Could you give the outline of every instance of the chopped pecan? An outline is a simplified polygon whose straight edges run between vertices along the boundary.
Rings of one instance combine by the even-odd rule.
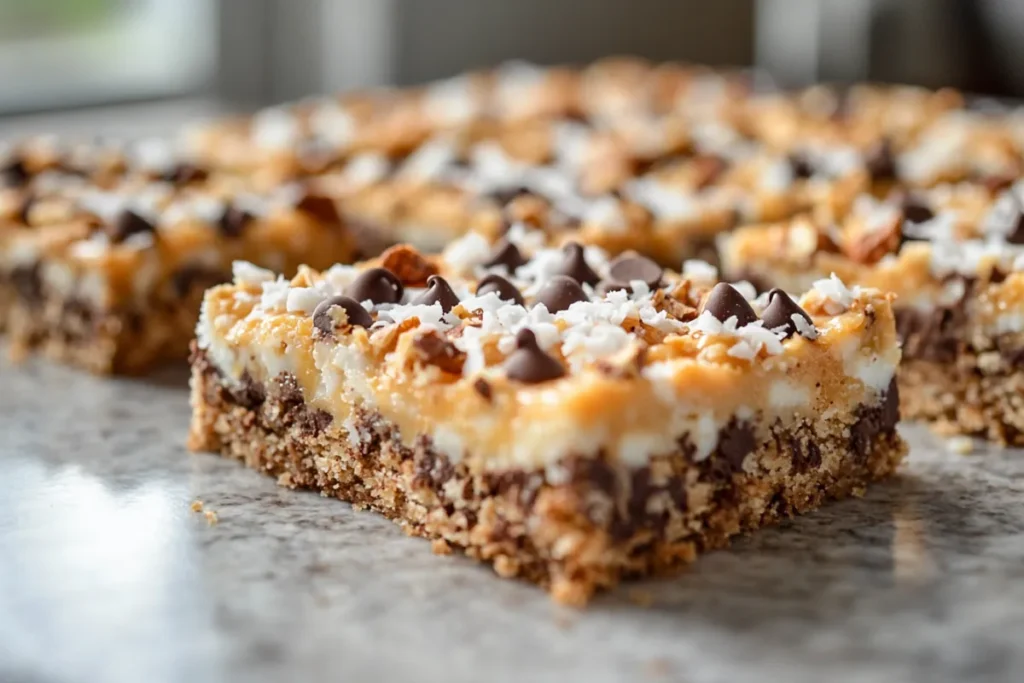
[[[885,226],[856,235],[844,241],[842,247],[843,253],[853,261],[863,264],[872,264],[877,262],[886,255],[898,251],[901,241],[901,221],[898,219]]]
[[[403,244],[392,246],[381,255],[381,265],[396,275],[405,286],[418,287],[424,287],[428,277],[437,273],[437,268],[413,247]]]
[[[416,355],[421,362],[426,365],[433,365],[446,372],[457,374],[461,374],[463,365],[466,359],[466,354],[457,349],[454,344],[435,331],[429,331],[414,339],[413,348]]]

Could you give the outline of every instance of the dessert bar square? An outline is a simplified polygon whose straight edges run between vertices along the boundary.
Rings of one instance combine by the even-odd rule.
[[[722,264],[728,275],[794,290],[825,274],[836,272],[847,282],[880,288],[895,293],[895,316],[904,347],[899,374],[904,417],[927,420],[942,432],[980,436],[1017,445],[1024,444],[1024,410],[1020,398],[1023,383],[1019,362],[1024,345],[1024,208],[1019,185],[996,194],[980,185],[958,184],[895,194],[884,201],[862,195],[840,216],[806,217],[778,224],[745,227],[721,239]]]
[[[433,539],[436,551],[458,550],[492,565],[500,576],[522,578],[545,586],[557,600],[578,605],[623,579],[666,572],[691,562],[698,553],[725,545],[732,536],[854,494],[895,471],[907,449],[895,429],[900,405],[894,377],[900,354],[889,296],[875,290],[846,287],[835,278],[822,280],[797,300],[778,290],[758,296],[748,283],[716,283],[713,266],[691,262],[682,276],[633,253],[611,258],[599,248],[570,243],[559,248],[532,243],[519,225],[488,259],[466,259],[466,241],[433,258],[401,245],[379,259],[320,272],[304,268],[290,281],[246,263],[235,263],[234,282],[207,291],[193,351],[191,448],[232,457],[290,487],[309,488],[385,515],[411,534]]]
[[[25,174],[0,192],[0,315],[15,358],[36,353],[99,373],[143,373],[164,362],[186,358],[205,288],[230,279],[231,262],[240,258],[292,273],[303,263],[325,266],[338,261],[354,260],[362,247],[359,234],[343,224],[333,200],[295,184],[257,195],[219,184],[195,170],[183,176],[180,169],[170,181],[135,173],[104,177],[77,169],[57,168],[32,176]]]

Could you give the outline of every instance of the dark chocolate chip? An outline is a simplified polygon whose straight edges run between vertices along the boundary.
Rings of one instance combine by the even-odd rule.
[[[891,144],[888,139],[883,139],[867,150],[864,159],[865,167],[873,180],[878,181],[896,180],[897,176],[897,168]]]
[[[557,271],[560,275],[568,276],[579,283],[594,286],[599,282],[600,278],[596,272],[586,263],[584,248],[578,242],[568,242],[563,247],[563,261]]]
[[[506,375],[511,379],[530,384],[539,383],[560,378],[565,375],[565,370],[559,361],[538,347],[535,335],[531,330],[524,328],[516,336],[516,349],[509,357],[505,364]]]
[[[789,166],[794,179],[807,179],[812,177],[814,173],[814,169],[806,155],[799,153],[793,153],[788,158]]]
[[[230,274],[214,268],[197,264],[189,264],[181,267],[172,274],[170,282],[173,294],[180,298],[184,297],[194,290],[200,289],[204,290],[214,286],[231,280]]]
[[[30,193],[26,193],[19,205],[16,215],[17,220],[23,225],[30,225],[30,217],[32,208],[35,202],[35,197]]]
[[[250,222],[254,220],[254,216],[248,212],[232,205],[227,205],[217,223],[217,227],[223,235],[233,238],[241,236],[245,228]]]
[[[663,268],[653,261],[643,256],[623,254],[613,260],[609,266],[609,276],[612,282],[627,286],[633,281],[643,281],[650,288],[657,288],[662,284]]]
[[[369,300],[376,304],[400,303],[404,289],[400,279],[387,268],[375,267],[367,270],[360,274],[345,290],[345,294],[358,302]]]
[[[40,265],[37,261],[31,264],[15,266],[8,275],[9,280],[21,302],[31,307],[43,302],[43,286],[40,271]]]
[[[768,304],[762,313],[762,320],[766,329],[785,328],[785,340],[796,334],[797,329],[792,317],[795,313],[806,320],[808,324],[813,326],[810,316],[791,298],[782,290],[777,288],[771,290],[768,294]]]
[[[9,187],[19,187],[24,185],[30,180],[31,176],[24,161],[17,157],[10,160],[0,168],[0,183]]]
[[[895,428],[900,419],[898,383],[894,377],[886,391],[882,406],[880,420],[880,426],[883,431],[891,431]]]
[[[756,444],[753,430],[750,424],[733,419],[719,431],[718,455],[724,458],[729,465],[732,472],[741,472],[743,468],[743,463],[747,455],[753,452]]]
[[[339,307],[345,311],[349,325],[367,328],[371,326],[373,322],[372,317],[358,301],[347,296],[341,295],[336,295],[320,303],[313,312],[313,323],[315,327],[326,335],[333,335],[335,330],[335,320],[330,311],[335,307]]]
[[[551,314],[568,309],[574,303],[588,300],[587,296],[579,283],[573,278],[562,275],[555,275],[548,280],[537,294],[535,303],[544,305]]]
[[[438,367],[442,370],[454,374],[461,374],[466,354],[458,350],[453,343],[435,331],[429,331],[415,338],[413,345],[414,350],[424,364]]]
[[[489,382],[482,377],[475,380],[473,386],[474,390],[486,401],[489,403],[493,400],[493,391]]]
[[[229,392],[236,403],[245,408],[252,410],[263,404],[267,397],[265,388],[263,384],[255,380],[248,371],[244,371],[238,384],[230,388]]]
[[[926,222],[934,218],[934,213],[931,208],[921,201],[912,197],[908,197],[903,203],[902,208],[903,216],[905,221],[916,224]]]
[[[134,234],[155,233],[155,226],[146,219],[133,211],[129,210],[124,210],[112,223],[108,225],[108,235],[113,242],[117,243],[122,242]]]
[[[204,181],[209,177],[209,173],[205,170],[193,164],[187,163],[181,163],[174,166],[162,174],[161,179],[179,186],[195,182],[200,182]]]
[[[711,291],[703,305],[703,310],[709,312],[718,320],[723,323],[732,317],[736,318],[738,328],[757,321],[756,313],[741,293],[732,286],[726,283],[718,283]]]
[[[515,244],[506,239],[502,239],[496,246],[488,260],[482,265],[487,268],[499,266],[505,266],[510,274],[515,272],[517,268],[523,265],[527,262]]]
[[[1014,201],[1014,211],[1012,227],[1006,236],[1007,243],[1018,245],[1024,244],[1024,204],[1015,192],[1012,196]]]
[[[451,311],[461,301],[449,284],[443,277],[436,275],[432,275],[427,278],[427,289],[420,295],[412,301],[413,304],[422,305],[431,305],[439,302],[444,313]]]
[[[510,282],[507,279],[496,274],[489,274],[478,283],[476,291],[476,296],[481,296],[490,292],[496,293],[501,300],[507,301],[511,301],[519,305],[524,305],[524,300],[520,291]]]
[[[312,192],[308,191],[296,204],[296,209],[310,215],[320,223],[324,225],[339,225],[342,221],[335,202],[332,198]]]
[[[531,194],[531,190],[523,185],[514,187],[496,190],[488,193],[484,196],[503,206],[511,202],[518,197]]]

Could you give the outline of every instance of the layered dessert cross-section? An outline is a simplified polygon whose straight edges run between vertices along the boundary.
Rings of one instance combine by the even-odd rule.
[[[570,243],[558,248],[505,244],[484,264],[466,260],[462,244],[432,258],[400,245],[373,261],[319,271],[304,268],[290,281],[246,263],[235,263],[233,283],[213,288],[205,296],[192,362],[192,450],[217,452],[277,478],[285,486],[310,489],[382,513],[411,534],[433,539],[436,552],[458,551],[491,564],[499,575],[537,582],[563,602],[579,604],[623,579],[667,572],[745,532],[817,507],[829,499],[861,494],[867,485],[892,474],[907,450],[896,431],[899,400],[894,378],[900,354],[889,295],[826,278],[797,299],[779,290],[757,295],[748,283],[722,284],[709,264],[691,262],[680,276],[635,253],[610,258],[599,248]]]

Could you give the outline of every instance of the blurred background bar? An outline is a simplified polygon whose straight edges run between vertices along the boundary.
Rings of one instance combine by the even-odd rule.
[[[1014,67],[1024,56],[1024,2],[1013,0],[575,0],[300,0],[0,0],[0,134],[54,120],[36,118],[37,113],[133,103],[175,103],[168,111],[216,111],[251,108],[319,93],[372,85],[416,83],[515,58],[546,64],[586,62],[606,55],[631,54],[657,59],[761,67],[787,87],[822,81],[848,82],[865,80],[953,86],[988,95],[1017,97],[1024,93],[1024,72]]]

